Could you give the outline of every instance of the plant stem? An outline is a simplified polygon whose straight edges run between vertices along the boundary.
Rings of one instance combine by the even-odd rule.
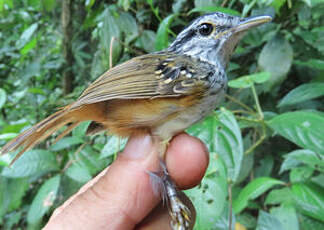
[[[228,187],[229,204],[229,228],[227,229],[232,230],[232,189],[231,182],[229,182]]]
[[[248,106],[235,98],[227,94],[225,94],[225,98],[226,98],[239,105],[247,110],[252,113],[254,113],[254,111]]]
[[[253,95],[253,96],[255,100],[257,112],[258,112],[259,116],[259,117],[262,121],[264,117],[259,101],[258,96],[256,92],[256,90],[254,84],[252,84],[251,88]]]
[[[251,147],[244,152],[244,155],[246,155],[250,153],[263,142],[266,137],[266,132],[265,125],[263,121],[261,121],[262,130],[262,134],[259,139],[259,140],[254,143]]]

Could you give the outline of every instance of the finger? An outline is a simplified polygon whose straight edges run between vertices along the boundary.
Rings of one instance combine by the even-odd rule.
[[[104,173],[94,184],[89,187],[80,190],[85,190],[75,196],[74,199],[68,200],[59,213],[53,217],[47,225],[45,229],[57,229],[58,225],[62,229],[71,229],[71,227],[81,229],[131,229],[151,211],[158,202],[159,198],[153,195],[152,188],[146,170],[155,171],[158,169],[158,159],[156,147],[149,136],[138,136],[130,138],[125,150],[109,168],[108,173]],[[187,136],[190,140],[192,137],[183,134],[175,138],[171,143],[170,147],[179,139],[183,144]],[[171,170],[177,178],[177,183],[181,184],[181,179],[177,174],[176,170]],[[206,159],[205,148],[199,150],[204,159]],[[176,156],[178,153],[172,153],[172,151],[178,152],[175,144],[170,154]],[[188,186],[194,182],[186,179],[188,183],[183,183]]]
[[[208,166],[209,160],[209,156],[208,151],[206,147],[200,139],[196,138],[188,135],[188,134],[183,133],[176,136],[173,141],[169,145],[166,157],[166,162],[169,173],[179,188],[183,189],[187,189],[195,186],[200,182],[203,177]]]

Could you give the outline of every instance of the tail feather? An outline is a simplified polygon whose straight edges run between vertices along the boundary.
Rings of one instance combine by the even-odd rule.
[[[62,134],[57,137],[55,141],[57,141],[69,133],[72,129],[78,125],[81,121],[76,120],[76,119],[73,115],[73,111],[69,110],[69,108],[65,108],[61,110],[46,118],[32,127],[25,131],[5,145],[1,150],[1,154],[5,154],[12,151],[16,150],[20,147],[23,147],[21,151],[17,154],[11,163],[12,165],[26,150],[30,149],[40,142],[44,140],[51,135],[56,131],[67,124],[72,123]]]

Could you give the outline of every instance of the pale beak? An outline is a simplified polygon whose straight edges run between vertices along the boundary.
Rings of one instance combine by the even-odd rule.
[[[249,29],[260,25],[268,22],[272,20],[272,17],[264,15],[265,16],[257,16],[246,18],[243,19],[234,29],[235,32],[240,32],[245,31]]]

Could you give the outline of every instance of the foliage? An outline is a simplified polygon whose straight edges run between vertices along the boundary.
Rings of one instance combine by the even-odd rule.
[[[229,87],[228,94],[220,109],[200,123],[189,128],[188,132],[201,138],[210,149],[210,164],[205,177],[199,186],[187,192],[197,208],[197,220],[195,229],[250,229],[323,229],[324,203],[324,117],[323,113],[324,75],[324,0],[233,0],[229,1],[175,0],[172,5],[164,1],[142,0],[119,0],[109,4],[99,0],[83,1],[74,1],[72,8],[74,12],[72,49],[75,62],[72,67],[74,91],[63,97],[61,81],[64,61],[62,54],[62,35],[60,29],[61,6],[55,0],[37,1],[8,1],[0,1],[0,61],[0,146],[17,134],[77,97],[85,87],[113,64],[118,64],[134,56],[165,48],[174,38],[177,33],[194,18],[203,13],[217,11],[243,16],[265,14],[273,16],[274,21],[249,32],[238,46],[228,67]],[[50,147],[51,138],[36,149],[28,152],[11,167],[6,167],[13,157],[8,155],[0,157],[0,229],[23,229],[27,227],[37,229],[44,225],[53,210],[92,177],[112,162],[126,141],[102,135],[91,137],[84,135],[88,122],[74,129],[72,134]],[[112,42],[112,56],[108,56]]]

